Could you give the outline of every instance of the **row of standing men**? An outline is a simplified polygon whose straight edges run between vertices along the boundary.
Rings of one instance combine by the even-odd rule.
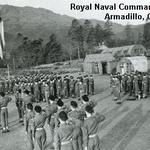
[[[94,93],[94,80],[92,75],[88,76],[89,75],[83,75],[85,76],[79,75],[76,79],[72,76],[69,76],[67,75],[63,77],[62,76],[46,75],[35,75],[37,76],[23,77],[18,77],[15,79],[15,83],[13,88],[13,92],[16,93],[16,92],[19,88],[22,91],[28,90],[34,97],[36,102],[44,101],[48,101],[49,94],[54,96],[57,97],[70,98],[68,97],[76,98],[74,97],[78,98],[82,95],[84,94],[89,95],[93,95]]]
[[[135,99],[147,98],[150,94],[150,75],[147,73],[135,73],[120,75],[118,72],[118,74],[110,76],[110,86],[112,89],[112,93],[114,94],[115,98],[116,99],[120,100],[121,98],[120,96],[121,92],[125,94],[125,95],[128,94],[130,98]]]

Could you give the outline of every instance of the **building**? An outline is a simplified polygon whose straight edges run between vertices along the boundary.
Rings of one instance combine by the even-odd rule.
[[[115,56],[114,58],[111,54],[89,54],[91,55],[87,55],[84,61],[83,68],[84,66],[84,72],[99,74],[109,74],[114,71],[115,71],[117,63],[119,63],[115,60]]]
[[[117,72],[120,72],[121,74],[135,72],[135,71],[142,72],[147,72],[149,70],[149,66],[150,60],[146,59],[148,58],[144,56],[136,56],[134,57],[125,57],[120,60],[117,65]]]
[[[145,47],[141,45],[129,45],[131,46],[126,46],[111,48],[106,48],[108,47],[102,46],[105,47],[101,52],[102,53],[96,54],[91,54],[87,55],[84,61],[83,68],[84,68],[84,72],[100,74],[100,75],[114,73],[114,72],[119,70],[118,68],[117,70],[118,63],[121,63],[120,60],[125,57],[133,57],[138,56],[142,58],[145,55],[146,51]]]
[[[141,56],[145,55],[146,51],[145,47],[142,45],[128,45],[130,46],[126,46],[111,48],[105,49],[103,52],[102,50],[102,54],[110,53],[111,54],[115,57],[119,58],[126,57]]]

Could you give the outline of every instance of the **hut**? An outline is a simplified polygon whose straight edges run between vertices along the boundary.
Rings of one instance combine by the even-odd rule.
[[[145,55],[146,51],[146,48],[142,45],[138,44],[140,45],[132,45],[119,47],[104,49],[106,50],[102,51],[102,54],[104,54],[108,53],[113,55],[113,56],[118,58],[123,57],[130,57],[137,56],[141,56]]]
[[[110,54],[89,54],[91,55],[87,55],[84,61],[84,72],[93,73],[102,75],[103,74],[109,74],[114,71],[115,71],[114,69],[116,68],[117,62],[114,57]]]
[[[116,71],[117,71],[117,65],[120,61],[122,58],[127,57],[133,57],[140,56],[139,58],[139,60],[141,56],[141,60],[142,59],[146,52],[146,50],[144,46],[140,45],[128,45],[130,46],[126,46],[111,48],[106,48],[108,47],[103,48],[102,52],[98,54],[91,54],[87,55],[84,61],[83,68],[84,66],[84,72],[100,74],[100,75],[104,74],[108,74],[113,73]]]
[[[120,60],[117,65],[117,72],[120,72],[121,74],[135,72],[135,71],[142,72],[147,72],[149,69],[149,62],[150,60],[146,59],[148,58],[144,56],[136,56],[134,57],[125,57]]]

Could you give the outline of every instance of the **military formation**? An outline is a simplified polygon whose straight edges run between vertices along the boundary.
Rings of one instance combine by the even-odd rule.
[[[16,77],[12,82],[14,86],[13,87],[15,93],[19,88],[22,91],[28,90],[34,97],[36,102],[45,101],[49,102],[48,101],[49,94],[50,95],[52,95],[56,97],[67,98],[71,97],[74,98],[80,97],[83,93],[89,95],[89,94],[92,95],[94,94],[94,80],[91,74],[90,76],[86,75],[82,76],[81,74],[76,78],[73,76],[66,75],[62,77],[62,76],[54,74],[50,75],[38,74],[33,74],[35,75],[30,75],[24,76],[24,75]]]
[[[1,102],[0,100],[1,115],[2,133],[6,133],[9,132],[8,117],[8,110],[7,106],[12,99],[4,93],[13,93],[15,97],[15,100],[18,113],[19,121],[24,126],[28,141],[30,150],[44,150],[46,143],[47,139],[47,135],[50,135],[49,148],[56,150],[100,150],[100,141],[98,135],[98,131],[99,123],[103,122],[105,118],[104,116],[98,113],[94,112],[94,109],[97,104],[94,100],[90,100],[89,96],[94,94],[94,80],[92,74],[91,76],[78,74],[80,75],[76,78],[68,75],[64,76],[53,74],[50,75],[46,74],[32,74],[27,75],[23,75],[17,76],[11,79],[7,84],[1,83],[0,96]],[[126,74],[122,75],[118,73],[114,75],[110,75],[110,84],[111,92],[114,96],[114,100],[116,100],[117,104],[122,103],[122,99],[123,95],[127,95],[128,99],[136,100],[148,97],[150,94],[150,76],[146,73],[135,72],[137,73]],[[40,102],[45,102],[44,107],[41,107]],[[48,130],[45,130],[45,125],[48,124]],[[65,99],[68,99],[66,104]]]
[[[75,100],[70,100],[69,104],[65,104],[61,98],[57,98],[51,94],[48,98],[49,103],[43,108],[39,105],[34,106],[29,96],[27,91],[25,91],[26,96],[25,99],[27,102],[25,105],[25,116],[24,121],[25,129],[27,136],[29,144],[29,150],[45,150],[45,144],[47,140],[47,134],[49,134],[51,139],[50,143],[51,149],[60,150],[100,150],[100,142],[98,136],[98,129],[99,125],[105,118],[104,116],[94,112],[94,107],[98,104],[94,101],[90,100],[87,95],[81,95],[81,99]],[[45,128],[45,124],[48,124],[49,130],[46,132]]]
[[[49,75],[45,74],[30,74],[26,75],[22,75],[14,77],[9,80],[3,81],[1,82],[0,91],[0,106],[2,133],[6,133],[9,132],[8,117],[8,105],[12,98],[6,95],[13,94],[15,98],[16,105],[18,113],[19,121],[25,128],[26,133],[28,140],[30,150],[44,150],[47,139],[47,134],[49,134],[51,139],[50,144],[52,149],[59,150],[99,150],[100,148],[98,134],[97,136],[99,123],[103,121],[105,118],[104,116],[94,112],[94,107],[96,106],[96,102],[90,100],[89,96],[94,94],[94,80],[92,75],[83,75],[79,74],[79,76],[75,78],[76,77],[65,75],[67,76],[62,76],[54,74]],[[36,104],[41,102],[45,102],[46,106],[44,107]],[[64,99],[70,99],[68,104],[64,104]],[[49,130],[46,132],[45,128],[45,124],[49,125]]]
[[[135,100],[147,98],[149,95],[150,97],[150,75],[147,73],[136,72],[134,73],[120,75],[122,74],[118,73],[114,75],[110,75],[110,87],[112,88],[112,92],[114,96],[116,101],[119,103],[121,103],[121,94],[130,96],[127,98],[130,99]]]

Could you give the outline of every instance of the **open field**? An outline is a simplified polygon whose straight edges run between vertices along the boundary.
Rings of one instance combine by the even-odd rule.
[[[94,76],[95,80],[96,94],[90,98],[98,102],[98,104],[95,109],[100,112],[106,116],[106,120],[100,125],[99,130],[99,136],[101,140],[101,150],[150,150],[150,98],[138,101],[125,101],[120,105],[118,105],[112,100],[114,96],[110,95],[109,82],[109,76]],[[25,132],[24,127],[18,123],[17,110],[15,106],[14,99],[9,105],[9,117],[10,129],[10,133],[4,134],[0,133],[0,150],[28,150],[28,143]],[[49,143],[50,139],[48,126],[46,124],[47,136],[47,141],[46,150],[50,150],[50,145]],[[124,101],[127,98],[123,97]],[[64,100],[67,102],[70,100]],[[45,105],[44,103],[41,105]]]

